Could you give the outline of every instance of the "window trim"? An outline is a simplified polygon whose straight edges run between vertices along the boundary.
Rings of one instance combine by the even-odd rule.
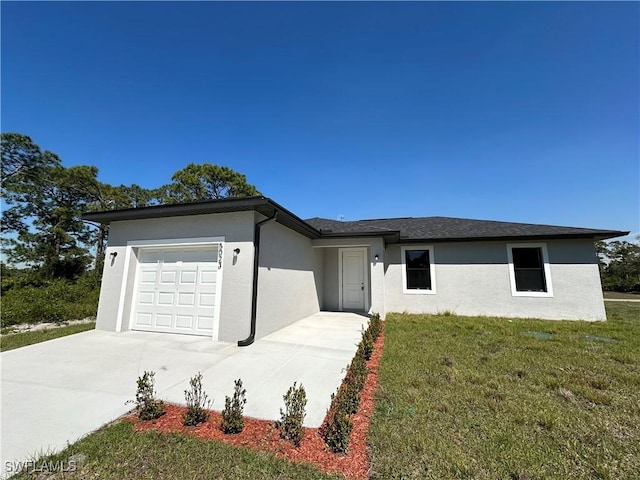
[[[403,294],[430,295],[436,294],[435,264],[434,249],[432,245],[409,245],[405,246],[401,246],[402,283]],[[406,251],[411,251],[414,250],[429,250],[429,271],[431,283],[431,289],[408,289],[407,286]]]
[[[547,247],[547,243],[507,243],[507,249],[509,272],[512,296],[517,297],[553,297],[553,293],[550,266]],[[529,291],[518,291],[516,285],[515,270],[513,260],[512,248],[539,248],[542,254],[543,270],[547,291],[543,292]]]

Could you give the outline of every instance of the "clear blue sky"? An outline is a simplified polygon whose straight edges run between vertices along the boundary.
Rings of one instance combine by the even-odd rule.
[[[640,231],[640,77],[640,3],[547,2],[543,3],[291,3],[129,3],[40,3],[2,2],[2,131],[29,134],[42,148],[58,153],[66,166],[81,164],[97,165],[103,182],[156,187],[169,182],[172,174],[190,162],[224,164],[244,174],[259,190],[302,217],[361,218],[437,215]]]

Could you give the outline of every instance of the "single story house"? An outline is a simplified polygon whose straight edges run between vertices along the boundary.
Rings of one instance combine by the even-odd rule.
[[[340,221],[318,218],[303,220],[267,197],[258,196],[88,213],[82,217],[86,220],[110,224],[96,328],[114,331],[138,330],[201,335],[244,346],[272,332],[319,311],[354,311],[367,313],[408,312],[434,313],[448,311],[456,314],[555,319],[606,320],[594,241],[629,234],[620,231],[437,217]]]

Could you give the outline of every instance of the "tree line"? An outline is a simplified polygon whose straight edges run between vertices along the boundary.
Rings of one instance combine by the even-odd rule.
[[[245,176],[227,167],[210,164],[189,164],[174,173],[170,183],[151,189],[136,185],[112,185],[98,180],[98,167],[87,165],[65,167],[57,154],[42,149],[27,135],[16,133],[1,133],[2,164],[0,182],[0,194],[4,203],[1,221],[2,245],[9,264],[25,266],[43,278],[53,279],[60,278],[73,279],[79,277],[93,264],[99,272],[102,266],[109,226],[81,220],[81,214],[86,212],[122,209],[214,199],[260,195],[256,187],[248,183]]]
[[[626,241],[619,241],[605,242],[601,241],[596,243],[596,250],[598,255],[600,271],[603,289],[608,291],[631,292],[640,292],[640,245]],[[640,241],[640,235],[636,238]]]

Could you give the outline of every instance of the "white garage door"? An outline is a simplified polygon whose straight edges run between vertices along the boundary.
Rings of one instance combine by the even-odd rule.
[[[219,296],[218,273],[218,245],[204,247],[152,249],[148,248],[141,250],[138,256],[138,269],[136,279],[136,292],[134,298],[132,328],[136,330],[210,336],[214,336],[214,327],[217,331],[216,305]]]

